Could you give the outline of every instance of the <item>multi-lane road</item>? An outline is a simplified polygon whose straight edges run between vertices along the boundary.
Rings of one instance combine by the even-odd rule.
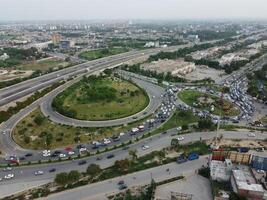
[[[92,61],[68,68],[26,81],[0,90],[0,106],[2,106],[19,99],[25,96],[61,80],[65,80],[74,76],[79,76],[118,65],[126,61],[147,55],[150,55],[156,53],[162,49],[151,49],[144,51],[134,51],[93,61]],[[41,184],[52,181],[55,175],[56,174],[48,173],[49,169],[56,168],[56,173],[76,169],[80,171],[84,171],[87,165],[80,166],[77,160],[58,163],[54,163],[45,165],[21,167],[13,169],[12,173],[15,173],[15,179],[8,181],[2,181],[0,184],[0,197],[19,191],[22,187],[12,187],[13,185],[17,185],[25,183],[37,183]],[[11,136],[10,133],[14,125],[25,116],[41,104],[44,113],[50,109],[49,104],[44,104],[44,102],[51,102],[54,91],[39,99],[29,106],[10,118],[8,121],[0,126],[0,130],[8,130],[5,133],[0,135],[1,148],[7,153],[11,154],[17,151],[21,153],[26,153],[27,151],[16,145]],[[138,142],[129,147],[133,149],[138,149],[138,154],[143,155],[152,151],[161,149],[170,145],[170,139],[177,136],[170,136],[177,132],[175,129],[168,131],[167,134],[155,136]],[[128,157],[128,150],[117,149],[112,152],[115,156],[113,159],[106,159],[107,153],[100,155],[104,158],[101,160],[96,160],[96,156],[93,156],[86,158],[87,164],[92,163],[100,164],[101,167],[107,167],[113,164],[115,160],[122,159]],[[188,135],[184,135],[185,139],[182,143],[196,141],[202,138],[203,140],[215,137],[217,133],[212,132],[210,133],[195,133]],[[225,138],[240,139],[248,139],[247,132],[221,132]],[[267,138],[267,134],[257,133],[255,139],[262,140]],[[60,91],[64,90],[67,86],[72,84],[76,81],[73,80],[66,83],[66,85],[60,86],[58,90]],[[36,177],[33,173],[38,170],[42,170],[46,173],[42,176]],[[191,44],[177,47],[171,47],[163,50],[170,51],[192,45]],[[144,151],[140,148],[145,144],[150,145],[150,148]],[[4,177],[5,173],[1,171],[0,173],[0,177]],[[74,125],[72,121],[70,125]]]
[[[141,51],[132,51],[125,53],[91,61],[71,67],[67,68],[54,72],[32,79],[25,81],[21,83],[4,88],[0,90],[0,106],[2,106],[19,99],[25,96],[50,85],[61,80],[64,80],[74,76],[85,74],[91,71],[100,70],[105,69],[109,67],[113,67],[127,61],[138,58],[143,56],[148,55],[154,54],[162,50],[166,51],[170,51],[175,50],[179,48],[183,48],[190,45],[180,45],[182,46],[171,47],[163,49],[153,49]]]
[[[52,181],[56,173],[73,170],[85,171],[88,164],[93,163],[99,164],[103,168],[113,165],[116,160],[120,160],[129,157],[128,150],[116,149],[116,150],[98,155],[89,157],[83,159],[87,161],[87,165],[79,165],[79,160],[68,161],[44,165],[39,165],[29,166],[14,168],[12,172],[6,172],[0,171],[0,178],[7,174],[11,173],[15,174],[15,178],[13,180],[5,181],[0,182],[0,197],[11,194],[15,192],[16,187],[14,187],[14,191],[10,186],[18,184],[27,183],[35,183],[39,182],[43,184]],[[138,153],[138,156],[141,156],[151,152],[157,150],[170,146],[171,139],[177,137],[176,132],[177,134],[177,129],[170,129],[166,134],[156,135],[145,139],[130,145],[129,149],[137,149]],[[200,139],[205,140],[211,139],[217,136],[217,132],[198,132],[182,135],[185,139],[180,143],[182,144],[190,142],[199,141]],[[248,135],[250,131],[245,131],[239,132],[231,131],[227,132],[222,130],[218,135],[223,135],[224,138],[231,139],[251,139]],[[252,139],[258,140],[263,140],[267,138],[267,133],[255,132],[256,136]],[[38,170],[44,171],[44,175],[40,176],[35,176],[34,172]],[[142,150],[142,145],[148,145],[150,148],[146,150]],[[111,153],[114,154],[114,158],[107,159],[107,155]],[[52,168],[56,168],[56,172],[54,173],[47,172]],[[101,157],[101,160],[97,160],[97,157]]]

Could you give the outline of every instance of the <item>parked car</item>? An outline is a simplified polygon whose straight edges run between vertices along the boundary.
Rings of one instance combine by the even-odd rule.
[[[119,190],[122,190],[127,189],[127,185],[126,184],[122,184],[119,186]]]
[[[180,164],[186,162],[187,160],[186,156],[183,154],[181,154],[177,159],[177,163]]]
[[[194,153],[190,153],[188,157],[189,162],[190,161],[195,160],[199,158],[199,154],[192,152]]]

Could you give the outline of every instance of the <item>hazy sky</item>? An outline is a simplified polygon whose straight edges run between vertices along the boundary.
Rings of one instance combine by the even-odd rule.
[[[0,20],[31,20],[76,19],[82,19],[86,20],[95,19],[189,19],[226,18],[254,18],[267,19],[267,0],[0,0]]]

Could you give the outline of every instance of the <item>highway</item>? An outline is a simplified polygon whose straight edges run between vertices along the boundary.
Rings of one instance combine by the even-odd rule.
[[[118,65],[124,62],[144,56],[154,54],[162,50],[167,51],[171,51],[175,50],[179,48],[183,48],[190,45],[182,45],[180,46],[175,46],[162,49],[152,49],[140,51],[132,51],[125,53],[107,57],[88,62],[71,67],[67,68],[57,71],[32,79],[23,82],[4,88],[0,90],[0,106],[2,106],[19,99],[25,96],[50,85],[61,80],[64,80],[74,76],[85,74],[93,70],[101,70],[113,66]]]
[[[52,181],[56,173],[73,170],[85,171],[86,167],[91,163],[95,163],[100,165],[103,168],[113,165],[116,160],[120,160],[129,157],[128,150],[116,149],[116,150],[102,154],[97,156],[93,156],[82,159],[87,161],[87,165],[78,165],[79,160],[61,162],[57,163],[42,165],[29,166],[14,168],[12,172],[15,174],[15,179],[9,181],[3,180],[5,181],[0,182],[0,196],[8,195],[14,192],[8,186],[12,186],[14,184],[26,183],[42,181],[42,183]],[[138,156],[141,156],[151,152],[157,150],[170,146],[171,139],[177,137],[176,132],[177,134],[177,129],[171,129],[165,134],[156,135],[149,138],[142,140],[131,145],[129,149],[137,149],[138,153]],[[248,139],[263,140],[267,138],[267,133],[255,132],[256,137],[252,138],[248,136],[249,131],[242,131],[238,132],[232,131],[220,131],[218,135],[223,135],[224,138],[231,139]],[[201,140],[199,139],[206,140],[211,139],[215,137],[217,133],[215,132],[199,132],[197,133],[193,133],[182,135],[185,139],[180,143],[183,144]],[[43,176],[34,176],[34,171],[41,170],[45,172]],[[115,158],[108,159],[105,157],[110,153],[114,154]],[[52,168],[56,168],[56,172],[55,174],[47,172]],[[0,171],[0,178],[11,172],[4,172]],[[150,148],[146,150],[142,150],[142,147],[144,144],[149,146]],[[102,157],[102,160],[97,160],[97,157]],[[6,192],[5,188],[9,188]]]
[[[83,200],[96,200],[107,199],[106,197],[113,194],[120,192],[117,183],[122,179],[128,187],[131,188],[136,186],[138,187],[150,184],[152,178],[157,182],[180,176],[192,175],[198,169],[203,165],[207,165],[207,157],[201,157],[200,159],[181,164],[172,163],[142,171],[130,174],[120,177],[88,185],[69,190],[51,195],[45,198],[40,199],[53,200],[72,200],[76,199]],[[168,173],[167,168],[169,171]]]

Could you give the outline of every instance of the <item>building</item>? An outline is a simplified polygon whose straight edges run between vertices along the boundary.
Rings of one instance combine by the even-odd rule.
[[[9,54],[8,56],[5,52],[4,54],[0,56],[0,60],[5,61],[3,60],[9,59]]]
[[[237,169],[232,171],[231,180],[231,185],[233,189],[234,192],[241,196],[245,197],[250,200],[263,200],[264,198],[264,190],[262,186],[256,182],[256,180],[250,168],[246,166],[244,166],[240,169]]]
[[[187,37],[187,41],[188,40],[191,42],[199,42],[200,40],[198,35],[188,35]]]
[[[228,53],[230,54],[226,54],[224,55],[218,60],[221,66],[228,65],[235,61],[249,60],[247,58],[243,57],[236,53]]]
[[[56,45],[60,43],[61,39],[61,35],[58,33],[53,33],[52,36],[52,41],[54,45]]]
[[[225,161],[212,160],[210,163],[210,175],[213,181],[214,180],[220,181],[222,182],[229,181],[231,176],[232,166],[233,168],[231,160],[227,159],[225,159]]]
[[[185,75],[195,70],[196,68],[195,64],[191,62],[185,62],[184,59],[178,59],[174,60],[161,60],[155,61],[151,63],[145,63],[140,67],[146,70],[155,71],[158,73],[171,73],[171,75],[176,76],[181,75]]]
[[[74,42],[70,40],[61,40],[59,44],[59,48],[65,50],[67,50],[74,47]]]
[[[251,167],[257,170],[262,170],[267,171],[267,157],[264,157],[253,155],[251,161],[250,166],[251,164]]]

